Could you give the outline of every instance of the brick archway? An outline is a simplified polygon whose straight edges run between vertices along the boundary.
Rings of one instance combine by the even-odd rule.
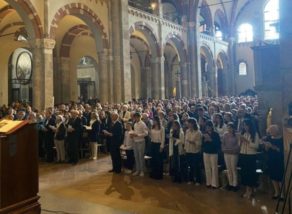
[[[42,24],[39,16],[36,10],[30,0],[24,0],[20,1],[16,0],[4,0],[10,5],[6,6],[6,9],[10,10],[10,9],[14,8],[18,14],[19,12],[20,17],[23,19],[25,24],[29,24],[31,26],[32,30],[33,31],[30,31],[31,36],[33,36],[38,39],[43,38],[44,35],[43,30]],[[27,22],[28,20],[29,22],[29,23]]]
[[[87,6],[81,3],[72,3],[64,6],[58,10],[53,19],[50,25],[49,36],[50,38],[55,39],[58,26],[58,23],[67,15],[72,15],[77,17],[81,19],[90,27],[93,34],[99,41],[95,41],[98,43],[98,49],[108,48],[109,47],[107,34],[106,33],[104,29],[106,29],[105,28],[98,16]]]
[[[93,36],[88,26],[86,25],[80,24],[82,25],[77,25],[68,30],[68,31],[63,38],[61,45],[60,52],[60,57],[69,57],[72,43],[76,37],[81,36],[89,36],[93,38]]]
[[[184,42],[183,41],[180,37],[180,36],[173,33],[169,33],[171,34],[168,34],[165,40],[166,41],[164,45],[164,49],[166,45],[166,44],[172,42],[176,47],[176,48],[178,51],[179,58],[180,58],[182,63],[186,63],[187,61],[187,52],[185,48]]]
[[[139,31],[139,32],[143,33],[143,34],[146,38],[148,40],[151,51],[151,55],[154,56],[160,57],[161,56],[160,52],[161,49],[157,39],[157,37],[153,32],[153,30],[151,26],[144,22],[136,22],[133,27],[132,25],[129,30],[129,35],[132,36],[132,35],[135,31]]]

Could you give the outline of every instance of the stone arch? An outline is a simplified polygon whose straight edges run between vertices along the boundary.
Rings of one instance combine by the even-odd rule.
[[[158,38],[154,33],[154,31],[152,27],[146,23],[142,22],[137,22],[134,24],[135,25],[130,27],[129,32],[130,36],[136,31],[141,32],[146,38],[151,52],[150,54],[154,57],[159,57],[161,56],[160,49],[161,51],[160,46],[158,42]]]
[[[0,29],[0,35],[3,33],[8,29],[12,27],[19,26],[24,26],[24,24],[21,20],[20,22],[15,22],[7,24]]]
[[[144,83],[147,85],[147,92],[145,91],[142,92],[142,96],[147,96],[148,97],[157,98],[164,97],[164,93],[162,92],[164,89],[164,76],[161,67],[162,60],[161,47],[156,36],[152,27],[146,23],[142,22],[137,22],[132,26],[130,27],[129,31],[130,37],[134,35],[140,37],[146,43],[149,48],[149,52],[146,54],[151,58],[150,62],[150,66],[148,66],[144,63],[144,67],[141,76],[142,80],[148,80],[146,81],[142,81],[142,88]]]
[[[202,82],[202,86],[203,96],[211,96],[216,97],[217,95],[217,84],[215,67],[213,55],[211,50],[208,46],[203,44],[200,48],[201,71]]]
[[[175,86],[176,86],[177,96],[179,98],[183,97],[187,97],[189,96],[188,85],[188,81],[187,81],[189,74],[188,75],[187,62],[187,51],[186,51],[184,43],[180,37],[181,36],[171,33],[169,34],[168,34],[165,40],[164,48],[163,49],[165,53],[167,43],[168,44],[173,47],[177,55],[177,58],[173,58],[172,60],[176,60],[175,64],[174,62],[173,62],[169,65],[165,62],[165,87],[166,97],[170,94],[168,85],[172,85],[171,82],[173,82],[173,78],[166,75],[170,75],[166,71],[170,69],[171,71],[174,67],[170,65],[176,65],[174,66],[179,67],[179,72],[174,75],[179,75],[175,77],[176,81]],[[170,74],[173,75],[173,73]]]
[[[200,16],[202,15],[205,20],[206,28],[205,30],[207,34],[213,35],[213,20],[211,11],[207,2],[205,1],[207,0],[203,0],[200,5],[198,9],[199,10],[198,15],[198,22],[197,22],[200,26],[199,20],[200,22]]]
[[[217,77],[218,91],[218,95],[221,96],[230,95],[228,94],[231,90],[230,91],[231,83],[231,76],[229,73],[229,65],[228,58],[227,54],[223,51],[219,51],[219,53],[216,58],[217,70]]]
[[[82,55],[78,62],[77,60],[75,64],[75,68],[77,82],[77,86],[78,90],[77,93],[79,97],[83,97],[83,101],[88,101],[86,100],[96,98],[100,96],[99,86],[100,82],[99,65],[97,62],[97,57],[89,53],[84,54],[86,55]],[[92,68],[89,67],[85,68],[85,74],[80,70],[84,69],[80,64],[80,60],[84,57],[88,58],[90,59],[93,66],[94,72],[93,72]]]
[[[214,25],[217,24],[220,26],[220,29],[223,34],[223,38],[227,36],[228,30],[228,23],[227,18],[225,14],[221,9],[217,9],[214,16]]]
[[[88,36],[93,37],[93,35],[87,25],[86,25],[80,24],[82,25],[76,25],[69,29],[63,38],[61,44],[60,53],[60,57],[70,57],[70,50],[72,43],[76,37],[83,35],[84,36]]]
[[[29,35],[31,39],[39,39],[43,37],[44,36],[42,24],[39,16],[36,10],[30,0],[24,0],[20,1],[12,0],[3,0],[5,1],[10,5],[5,9],[15,9],[16,11],[24,22],[26,26],[28,34]]]
[[[185,48],[185,45],[182,39],[177,35],[173,33],[169,33],[164,41],[166,41],[164,45],[164,49],[166,44],[171,42],[175,45],[178,52],[179,58],[182,63],[186,63],[187,61],[187,52]]]
[[[87,6],[81,3],[72,3],[64,6],[59,9],[56,13],[50,25],[49,36],[50,38],[55,39],[58,26],[58,24],[66,15],[70,15],[75,16],[79,18],[85,22],[89,27],[93,33],[96,42],[97,50],[101,51],[105,48],[109,47],[108,41],[108,37],[105,31],[105,28],[98,16]]]

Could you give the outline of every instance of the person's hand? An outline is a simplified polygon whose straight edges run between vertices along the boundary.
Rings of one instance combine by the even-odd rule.
[[[160,148],[160,153],[162,153],[164,149],[161,147]]]
[[[74,131],[74,129],[70,127],[66,130],[68,130],[69,133],[70,131],[70,133]]]

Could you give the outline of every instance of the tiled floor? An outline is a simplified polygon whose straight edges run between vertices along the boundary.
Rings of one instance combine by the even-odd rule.
[[[273,213],[275,204],[267,193],[258,192],[256,199],[252,202],[241,198],[239,193],[228,192],[224,190],[211,190],[207,189],[203,186],[199,186],[183,184],[173,184],[167,176],[163,181],[158,181],[152,180],[146,176],[144,178],[125,175],[115,175],[106,172],[110,169],[110,161],[107,156],[96,161],[86,161],[74,166],[63,164],[40,164],[40,190],[42,213],[51,213],[51,211],[61,211],[65,213],[76,214],[91,214],[100,213],[105,214],[109,213],[118,214],[128,213],[163,214],[188,213],[203,214],[230,214],[234,213],[239,214],[250,214],[263,213],[262,210],[266,205],[270,213]]]

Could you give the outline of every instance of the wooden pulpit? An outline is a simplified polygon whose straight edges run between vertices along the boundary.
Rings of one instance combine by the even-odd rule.
[[[0,123],[0,214],[8,213],[19,214],[36,214],[41,212],[40,205],[38,202],[39,198],[38,193],[38,140],[36,126],[35,124],[30,124],[26,121],[14,121],[2,120]]]

